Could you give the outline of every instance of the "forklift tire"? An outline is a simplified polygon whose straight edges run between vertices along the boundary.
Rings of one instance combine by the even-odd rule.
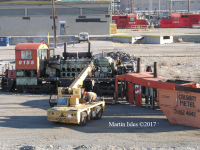
[[[62,122],[54,122],[54,121],[51,123],[56,124],[60,124]]]
[[[101,107],[99,106],[96,107],[97,111],[96,115],[95,120],[97,120],[101,119],[102,115],[102,111],[103,112]]]
[[[86,125],[88,120],[87,113],[85,112],[81,112],[80,124],[78,125],[83,126],[85,126]]]

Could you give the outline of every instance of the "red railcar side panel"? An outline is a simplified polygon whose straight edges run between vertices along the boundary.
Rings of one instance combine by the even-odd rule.
[[[148,25],[147,19],[137,19],[137,15],[131,14],[127,14],[129,15],[113,15],[112,18],[113,21],[111,22],[115,22],[117,24],[117,28],[131,28],[132,25]]]
[[[171,14],[171,19],[160,19],[160,27],[163,28],[174,27],[172,28],[187,27],[192,27],[194,25],[199,25],[200,23],[200,14]]]

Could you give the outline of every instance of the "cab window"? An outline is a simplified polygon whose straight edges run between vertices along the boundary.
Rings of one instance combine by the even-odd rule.
[[[135,17],[130,17],[130,21],[135,21]]]
[[[39,53],[38,51],[38,56],[40,53],[40,58],[43,58],[47,56],[47,49],[38,49]]]
[[[174,21],[180,20],[178,18],[178,17],[174,17]]]
[[[21,51],[21,59],[31,59],[31,51]]]
[[[61,105],[67,105],[67,98],[64,98],[58,97],[58,103],[56,104]]]

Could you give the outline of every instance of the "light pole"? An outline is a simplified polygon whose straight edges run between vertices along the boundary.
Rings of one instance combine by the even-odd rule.
[[[55,11],[54,4],[54,0],[52,0],[52,4],[53,16],[53,22],[54,36],[54,48],[56,48],[57,47],[56,42],[56,30],[55,17]]]

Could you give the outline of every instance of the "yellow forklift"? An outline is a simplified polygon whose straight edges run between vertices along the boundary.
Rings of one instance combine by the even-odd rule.
[[[88,120],[92,118],[97,119],[101,119],[103,111],[105,110],[105,103],[104,101],[100,101],[98,100],[90,102],[86,102],[85,100],[81,99],[81,95],[82,91],[81,87],[83,84],[83,82],[87,76],[87,75],[91,73],[93,67],[93,63],[92,61],[89,65],[84,68],[78,76],[69,87],[58,87],[58,93],[56,102],[52,102],[51,100],[51,96],[50,95],[49,103],[51,107],[51,108],[47,110],[47,120],[56,123],[71,123],[78,124],[82,126],[85,126]]]

